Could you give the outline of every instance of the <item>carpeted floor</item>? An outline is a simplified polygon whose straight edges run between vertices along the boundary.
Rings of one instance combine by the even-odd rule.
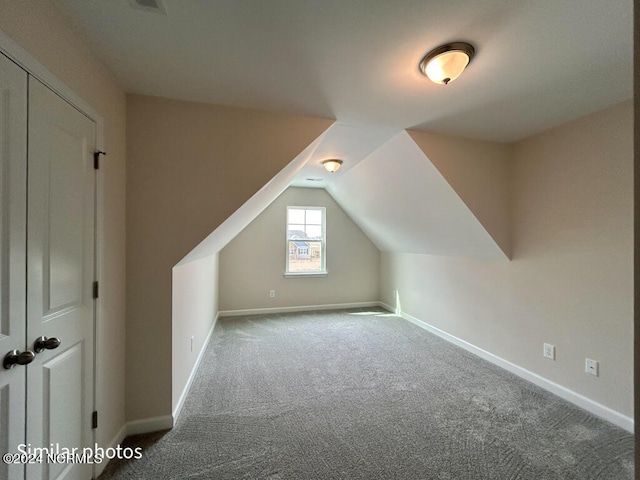
[[[632,435],[477,357],[393,315],[375,309],[370,312],[359,310],[265,315],[220,319],[177,425],[172,431],[128,438],[125,445],[145,448],[142,460],[110,462],[100,479],[373,479],[618,480],[633,479],[633,439]]]

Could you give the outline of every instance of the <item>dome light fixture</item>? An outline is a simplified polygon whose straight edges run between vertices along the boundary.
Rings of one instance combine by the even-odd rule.
[[[468,43],[460,42],[456,42],[443,45],[429,52],[422,60],[419,67],[421,72],[429,78],[434,83],[446,85],[457,78],[461,74],[472,59],[475,53],[474,47]]]
[[[340,168],[343,163],[343,161],[338,159],[327,159],[322,162],[322,164],[327,171],[331,173],[335,172]]]

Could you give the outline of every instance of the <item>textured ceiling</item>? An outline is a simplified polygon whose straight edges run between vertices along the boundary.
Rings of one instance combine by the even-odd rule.
[[[166,15],[131,8],[129,0],[55,0],[128,92],[235,106],[286,111],[333,118],[344,124],[400,130],[412,128],[505,142],[514,141],[632,97],[632,0],[547,0],[525,1],[503,0],[315,0],[163,0]],[[468,41],[476,46],[477,54],[464,75],[448,86],[434,85],[419,73],[417,65],[426,52],[442,43],[459,40]]]

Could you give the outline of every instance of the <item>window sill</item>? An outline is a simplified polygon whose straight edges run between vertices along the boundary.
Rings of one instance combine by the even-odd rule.
[[[284,273],[284,278],[299,278],[303,277],[310,278],[318,278],[327,277],[328,273],[329,272],[313,272],[309,273],[299,272],[288,272]]]

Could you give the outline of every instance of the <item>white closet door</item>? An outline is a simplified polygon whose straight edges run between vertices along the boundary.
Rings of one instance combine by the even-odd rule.
[[[26,205],[27,125],[27,73],[0,53],[0,262],[1,266],[0,283],[0,356],[4,357],[6,353],[15,349],[22,351],[26,348],[25,325],[25,282]],[[26,366],[17,365],[8,370],[0,366],[0,453],[10,452],[15,454],[18,445],[24,442],[25,402],[25,390]],[[23,478],[23,465],[8,465],[0,462],[0,478]]]
[[[93,409],[94,305],[92,290],[94,278],[94,203],[95,173],[92,160],[95,149],[95,123],[89,119],[34,78],[29,77],[29,100],[27,254],[27,345],[32,348],[37,337],[60,338],[60,347],[38,353],[35,360],[27,366],[27,440],[34,446],[93,447],[91,419]],[[27,464],[27,479],[90,479],[93,466],[85,464]]]

